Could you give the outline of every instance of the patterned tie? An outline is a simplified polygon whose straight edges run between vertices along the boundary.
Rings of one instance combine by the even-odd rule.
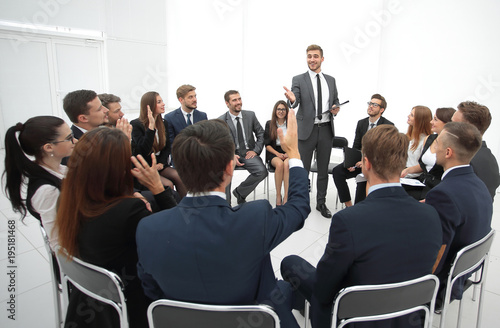
[[[318,96],[317,113],[317,117],[320,121],[322,118],[322,95],[321,82],[319,74],[317,74],[317,88]]]
[[[247,156],[246,155],[246,150],[245,141],[244,139],[242,127],[240,121],[240,117],[236,117],[237,123],[237,133],[239,149],[239,155],[243,157]]]
[[[190,119],[191,114],[189,112],[187,115],[187,123],[188,127],[190,125],[192,125],[192,123]]]

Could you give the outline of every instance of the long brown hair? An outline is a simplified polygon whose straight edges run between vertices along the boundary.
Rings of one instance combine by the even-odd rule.
[[[75,146],[68,163],[68,170],[67,175],[62,184],[56,221],[59,237],[59,244],[66,249],[70,256],[78,256],[78,249],[77,238],[83,221],[101,215],[123,198],[131,197],[133,190],[133,178],[131,172],[131,150],[130,143],[127,137],[121,130],[101,127],[85,133]]]
[[[139,119],[147,129],[148,128],[149,122],[147,108],[148,104],[154,117],[157,105],[156,97],[160,94],[154,91],[151,91],[144,94],[141,99],[140,108],[140,114]],[[166,143],[166,133],[164,124],[160,113],[155,119],[155,126],[158,133],[158,139],[154,138],[153,146],[153,150],[155,153],[161,151],[165,147]]]
[[[289,108],[286,102],[282,100],[278,100],[274,106],[270,125],[270,134],[271,140],[275,140],[278,138],[277,129],[277,109],[280,104],[284,105],[286,110],[285,121],[286,121],[289,112]]]
[[[410,140],[414,140],[411,148],[412,152],[416,150],[420,142],[420,136],[422,133],[427,136],[432,133],[431,128],[432,112],[428,107],[424,106],[416,106],[412,109],[414,109],[414,125],[409,125],[408,130],[406,134]]]

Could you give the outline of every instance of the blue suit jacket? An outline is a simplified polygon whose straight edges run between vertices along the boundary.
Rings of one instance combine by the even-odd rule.
[[[335,296],[342,288],[355,285],[379,284],[399,282],[430,274],[440,248],[442,235],[439,217],[435,209],[425,204],[420,203],[406,193],[402,187],[388,187],[371,192],[364,201],[336,213],[332,219],[328,242],[323,256],[317,266],[312,302],[313,327],[330,327],[332,306]],[[397,327],[410,326],[407,318],[402,318]],[[388,327],[388,322],[381,322],[368,327]]]
[[[426,197],[426,203],[431,205],[438,211],[441,221],[443,233],[442,245],[447,245],[437,268],[436,273],[442,281],[446,279],[446,275],[450,268],[450,264],[456,254],[461,248],[477,241],[483,237],[491,230],[492,208],[492,200],[486,185],[479,179],[470,166],[469,167],[457,168],[448,172],[440,184],[429,191]],[[453,298],[460,299],[463,291],[461,283],[453,289]]]
[[[164,118],[168,123],[168,132],[170,143],[172,145],[175,138],[187,125],[184,116],[180,107],[179,108],[166,114]],[[193,124],[203,120],[207,120],[207,115],[203,112],[196,109],[193,110],[191,120]]]
[[[185,197],[175,208],[154,214],[142,220],[137,228],[136,237],[139,257],[138,270],[146,295],[152,299],[166,298],[178,300],[214,304],[252,304],[269,293],[276,283],[269,256],[270,251],[303,225],[304,221],[310,212],[307,173],[304,169],[299,167],[290,169],[289,201],[283,206],[273,209],[267,200],[248,202],[232,209],[225,200],[217,196]]]

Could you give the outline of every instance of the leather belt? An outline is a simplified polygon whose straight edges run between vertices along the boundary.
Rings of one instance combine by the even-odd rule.
[[[330,122],[322,122],[315,124],[315,125],[319,127],[328,126],[330,125]]]

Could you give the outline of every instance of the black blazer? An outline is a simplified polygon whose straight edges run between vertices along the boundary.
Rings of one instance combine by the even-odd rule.
[[[353,148],[360,150],[362,145],[361,142],[363,137],[366,133],[368,129],[369,125],[369,118],[367,117],[363,119],[358,121],[356,129],[354,142],[353,144]],[[378,121],[376,126],[378,126],[384,124],[394,125],[394,123],[393,123],[387,119],[385,117],[381,116]]]
[[[132,151],[134,156],[141,155],[145,158],[149,165],[151,165],[151,154],[153,151],[153,145],[155,137],[156,130],[151,130],[145,127],[139,119],[134,119],[129,123],[133,126],[132,135]],[[168,166],[168,161],[171,151],[171,147],[169,138],[168,133],[168,121],[162,120],[165,126],[166,141],[166,145],[160,152],[160,153],[156,158],[158,164],[160,163],[164,164],[165,167]],[[161,120],[161,117],[156,118]]]
[[[430,171],[427,171],[427,168],[425,164],[422,160],[422,157],[433,142],[438,136],[437,134],[432,134],[428,136],[428,137],[424,145],[422,150],[422,154],[418,161],[423,172],[418,178],[421,182],[425,183],[428,188],[432,188],[436,186],[441,181],[441,177],[444,171],[442,166],[436,163],[431,169]]]
[[[79,257],[86,262],[102,267],[119,275],[124,283],[128,314],[131,327],[147,327],[146,311],[149,301],[145,296],[139,279],[137,275],[137,263],[138,259],[135,235],[138,223],[145,217],[151,214],[147,209],[143,201],[136,198],[124,198],[100,216],[83,221],[77,239],[79,251]],[[70,296],[66,320],[66,326],[71,326],[70,322],[79,327],[118,327],[118,317],[115,310],[111,306],[95,301],[90,301],[87,296],[75,289]],[[154,197],[162,210],[174,207],[176,203],[169,188]],[[92,317],[88,313],[92,308],[92,303],[101,311],[93,311]]]
[[[77,140],[81,138],[81,137],[84,133],[81,129],[77,127],[73,124],[71,127],[71,129],[73,133],[74,138],[77,139]]]
[[[499,167],[495,157],[487,146],[485,141],[483,141],[482,146],[473,158],[470,163],[474,171],[479,178],[485,183],[493,200],[497,189],[500,184],[500,180]]]

